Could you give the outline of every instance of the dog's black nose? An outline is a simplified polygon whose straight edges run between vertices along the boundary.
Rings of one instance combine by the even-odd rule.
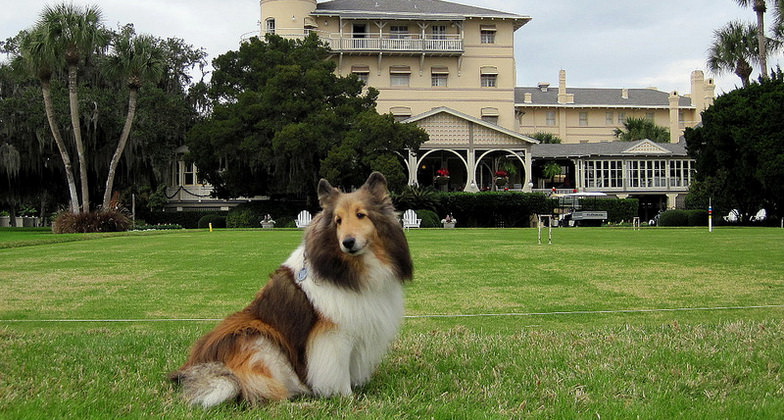
[[[347,238],[342,241],[342,243],[343,247],[348,250],[350,251],[353,250],[354,244],[355,246],[356,240],[353,238]]]

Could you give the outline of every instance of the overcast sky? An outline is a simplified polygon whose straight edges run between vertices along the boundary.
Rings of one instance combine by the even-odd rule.
[[[539,82],[547,82],[557,86],[559,69],[567,70],[568,87],[643,88],[652,86],[664,91],[690,92],[690,71],[697,69],[705,71],[707,77],[715,77],[719,94],[740,85],[736,75],[711,75],[705,68],[706,52],[712,40],[713,31],[734,18],[755,22],[753,10],[740,8],[734,0],[654,0],[631,2],[627,0],[461,0],[457,2],[533,17],[531,21],[516,32],[517,86],[534,86]],[[97,4],[103,12],[106,25],[113,27],[132,22],[139,33],[147,33],[160,37],[179,37],[195,47],[203,47],[211,59],[229,50],[237,50],[243,33],[258,31],[259,0],[70,0],[75,4]],[[0,39],[4,40],[33,25],[45,4],[54,4],[58,2],[42,0],[0,0]],[[784,62],[780,53],[768,60],[771,67]]]

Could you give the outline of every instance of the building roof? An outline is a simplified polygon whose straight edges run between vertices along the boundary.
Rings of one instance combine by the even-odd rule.
[[[447,107],[442,106],[409,118],[403,122],[410,123],[419,121],[440,113],[446,113],[467,121],[484,127],[494,131],[498,132],[527,144],[536,144],[540,141],[533,138],[514,131],[509,130],[498,125],[490,123]]]
[[[511,19],[517,21],[515,30],[532,19],[526,16],[439,0],[333,0],[318,4],[313,15],[328,16],[338,16],[346,18],[365,19],[392,19],[443,20],[464,20],[468,18],[478,18]]]
[[[649,157],[653,156],[666,157],[688,157],[685,141],[677,143],[655,143],[648,139],[631,142],[623,142],[619,141],[609,142],[566,144],[534,144],[531,151],[533,159],[579,158],[596,157],[608,158],[613,157]]]
[[[538,87],[515,87],[515,104],[520,107],[533,106],[549,106],[590,107],[594,106],[609,107],[642,107],[647,108],[658,107],[669,108],[669,94],[655,89],[630,89],[608,88],[567,88],[565,93],[574,95],[574,102],[567,104],[558,104],[558,86],[543,89]],[[691,98],[679,95],[679,107],[693,107]],[[525,99],[526,92],[531,94],[531,102],[526,104]],[[627,98],[622,97],[625,90]]]

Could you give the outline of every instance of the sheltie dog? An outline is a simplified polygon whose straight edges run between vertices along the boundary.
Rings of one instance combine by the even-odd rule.
[[[318,185],[318,196],[322,211],[315,216],[305,232],[303,242],[270,277],[269,281],[246,308],[226,318],[214,329],[196,342],[186,363],[169,377],[181,385],[184,397],[190,404],[210,407],[230,399],[240,399],[253,403],[287,399],[300,395],[331,396],[351,395],[353,388],[367,383],[396,335],[403,317],[403,282],[412,278],[413,266],[407,242],[391,201],[384,176],[375,171],[356,192],[342,193],[323,178]]]

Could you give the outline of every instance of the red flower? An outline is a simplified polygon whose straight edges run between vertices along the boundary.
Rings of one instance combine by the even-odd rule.
[[[495,176],[500,177],[506,177],[508,176],[508,172],[503,170],[499,170],[495,172]]]
[[[444,168],[440,168],[442,169],[437,170],[437,176],[445,177],[449,176],[449,172],[448,169]]]

